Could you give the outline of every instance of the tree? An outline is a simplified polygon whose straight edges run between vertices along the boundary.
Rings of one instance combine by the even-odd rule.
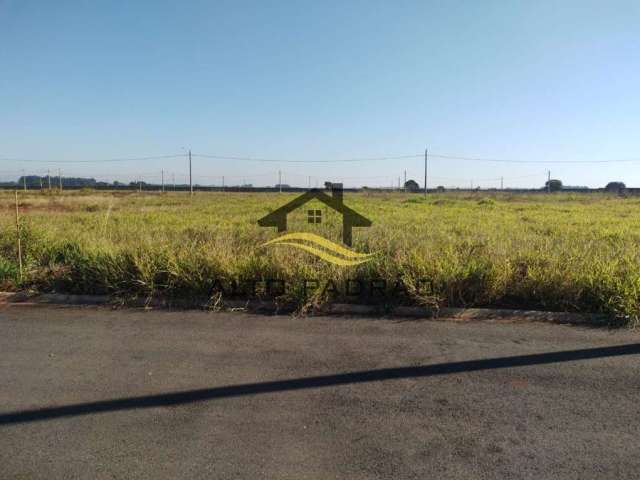
[[[436,192],[442,193],[446,191],[446,188],[444,186],[440,185],[441,186],[437,186],[436,190],[438,191]]]
[[[545,181],[545,186],[544,188],[550,190],[548,191],[554,192],[561,191],[563,187],[563,184],[561,180],[556,179],[552,179],[546,182]]]
[[[605,190],[605,191],[618,193],[623,192],[626,188],[626,187],[625,183],[617,181],[613,181],[615,182],[610,182],[606,185]]]
[[[419,191],[420,188],[418,183],[414,180],[410,179],[411,180],[407,180],[404,184],[404,189],[407,191],[411,192],[415,192]]]

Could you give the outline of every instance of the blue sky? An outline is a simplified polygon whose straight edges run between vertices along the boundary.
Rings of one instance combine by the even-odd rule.
[[[187,170],[184,158],[97,164],[61,164],[55,160],[87,160],[180,153],[190,147],[194,153],[299,160],[314,160],[418,154],[427,146],[432,153],[525,160],[579,160],[640,159],[640,4],[636,1],[339,1],[55,1],[0,0],[0,157],[45,160],[52,163],[5,161],[0,162],[0,178],[15,178],[14,172],[40,173],[61,167],[64,174],[127,179],[143,174],[148,181],[158,180],[162,168],[182,181]],[[406,171],[422,185],[421,158],[342,164],[301,164],[241,162],[194,157],[194,176],[199,183],[219,183],[223,174],[229,183],[274,184],[281,168],[285,182],[301,185],[329,178],[359,185],[389,185]],[[429,184],[497,186],[502,175],[507,186],[538,186],[544,183],[547,167],[567,184],[597,186],[619,179],[640,187],[640,162],[611,164],[514,164],[432,159]]]

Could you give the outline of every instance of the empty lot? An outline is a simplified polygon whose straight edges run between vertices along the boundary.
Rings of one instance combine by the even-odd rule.
[[[522,194],[490,192],[430,194],[426,200],[421,195],[398,193],[345,193],[344,203],[373,221],[370,228],[354,228],[353,250],[373,254],[371,261],[352,267],[335,266],[303,251],[287,246],[262,246],[279,235],[274,227],[259,227],[257,220],[297,197],[298,193],[199,192],[192,197],[180,192],[163,194],[84,191],[55,193],[44,190],[18,193],[23,276],[19,273],[14,192],[0,192],[0,289],[66,293],[107,294],[120,299],[160,297],[179,300],[189,297],[209,299],[228,295],[218,284],[279,279],[291,286],[277,300],[298,307],[336,302],[363,303],[379,302],[457,307],[488,307],[605,313],[620,324],[634,325],[640,321],[640,224],[637,220],[640,198],[598,194]],[[343,286],[348,279],[383,280],[394,286],[399,279],[408,289],[404,294],[345,295]],[[325,221],[309,226],[303,209],[302,225],[290,224],[291,233],[300,228],[340,243],[342,221],[329,221],[327,207],[320,205]],[[338,283],[337,292],[300,288],[306,279],[317,279],[321,285],[330,281]],[[260,287],[257,293],[243,292],[240,297],[271,296]]]

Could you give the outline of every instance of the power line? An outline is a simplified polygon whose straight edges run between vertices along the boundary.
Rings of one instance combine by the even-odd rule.
[[[509,163],[532,164],[587,164],[591,163],[595,164],[608,163],[640,162],[640,159],[624,159],[602,160],[528,160],[506,159],[489,158],[479,157],[467,157],[450,155],[436,154],[430,154],[430,156],[438,158],[467,161],[488,162]]]
[[[12,158],[0,157],[0,161],[24,162],[37,163],[97,163],[118,162],[139,161],[154,160],[174,158],[181,158],[185,156],[184,154],[173,154],[171,155],[150,156],[144,157],[122,158],[117,158],[94,160],[42,160],[19,158]]]
[[[277,159],[273,159],[249,157],[227,156],[203,154],[193,154],[194,157],[209,158],[214,159],[239,161],[258,162],[285,163],[340,163],[357,162],[374,161],[395,160],[411,158],[415,158],[421,155],[402,155],[378,157],[354,158],[341,159],[321,160],[297,160]]]
[[[211,175],[198,175],[198,178],[209,178],[220,179],[223,175],[227,178],[242,178],[265,177],[273,177],[277,172],[270,172],[268,173],[259,173],[255,174],[253,173],[242,175],[229,175],[225,174]],[[287,175],[291,176],[292,175],[299,175],[287,171]]]
[[[208,158],[212,159],[253,162],[286,163],[313,164],[364,162],[375,161],[397,160],[417,158],[422,158],[424,154],[389,155],[374,157],[365,157],[321,160],[298,160],[254,157],[232,156],[193,153],[192,157]],[[592,164],[615,163],[627,163],[640,162],[640,158],[597,160],[532,160],[463,156],[428,152],[430,157],[453,160],[480,162],[513,163],[524,164]],[[0,161],[13,162],[76,164],[89,163],[128,162],[181,158],[189,154],[168,154],[164,155],[83,160],[51,160],[22,158],[0,157]]]
[[[210,158],[215,159],[256,162],[303,163],[337,163],[358,162],[375,161],[394,160],[414,158],[422,158],[424,154],[394,155],[375,157],[349,158],[343,159],[315,160],[296,160],[265,158],[233,156],[228,156],[204,154],[193,154],[194,157]],[[640,158],[630,159],[590,160],[535,160],[505,159],[481,157],[471,157],[443,154],[435,154],[430,152],[428,156],[437,158],[446,159],[467,161],[509,163],[534,164],[544,164],[563,163],[567,164],[604,163],[621,163],[640,162]]]

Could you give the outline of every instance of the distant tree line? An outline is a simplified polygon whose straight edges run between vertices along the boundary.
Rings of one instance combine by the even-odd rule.
[[[93,178],[77,177],[68,177],[62,176],[62,187],[84,188],[133,186],[153,186],[154,184],[142,181],[133,181],[126,183],[115,181],[111,183],[97,180]],[[48,188],[50,183],[52,188],[56,188],[60,186],[60,176],[48,176],[29,175],[22,176],[16,181],[4,182],[0,182],[0,186],[9,186],[22,187],[26,186],[31,189]]]
[[[86,188],[125,187],[123,186],[136,187],[155,186],[155,184],[149,183],[142,181],[133,181],[126,183],[115,181],[111,183],[109,182],[98,181],[93,178],[75,177],[66,177],[62,176],[62,187]],[[25,185],[29,188],[48,188],[50,182],[53,189],[60,186],[60,176],[47,176],[29,175],[27,176],[22,176],[16,181],[0,182],[0,186],[7,187],[22,187]],[[557,179],[552,179],[547,181],[542,189],[554,192],[565,190],[591,190],[587,186],[565,186],[561,180]],[[608,182],[604,189],[606,192],[617,193],[624,193],[627,187],[624,182],[618,181]],[[416,192],[420,191],[420,185],[415,180],[411,179],[405,182],[404,187],[405,191],[412,192]],[[275,188],[287,189],[292,187],[286,184],[277,184]],[[436,190],[440,192],[446,191],[445,186],[438,186]],[[325,182],[325,188],[331,188],[332,182]],[[247,188],[253,188],[251,184],[241,186]],[[363,187],[364,190],[369,187]]]
[[[0,185],[5,186],[11,186],[22,187],[26,184],[27,188],[48,188],[50,181],[52,188],[60,185],[60,176],[48,176],[28,175],[26,176],[21,176],[16,182],[0,182]],[[112,184],[106,182],[97,182],[94,178],[72,177],[66,177],[62,176],[62,187],[85,187],[108,186]]]
[[[589,187],[585,186],[564,186],[562,181],[558,179],[551,179],[545,183],[544,189],[554,192],[565,190],[589,190]],[[617,193],[622,193],[626,190],[626,186],[624,182],[618,181],[614,181],[607,184],[604,189],[606,192]]]

